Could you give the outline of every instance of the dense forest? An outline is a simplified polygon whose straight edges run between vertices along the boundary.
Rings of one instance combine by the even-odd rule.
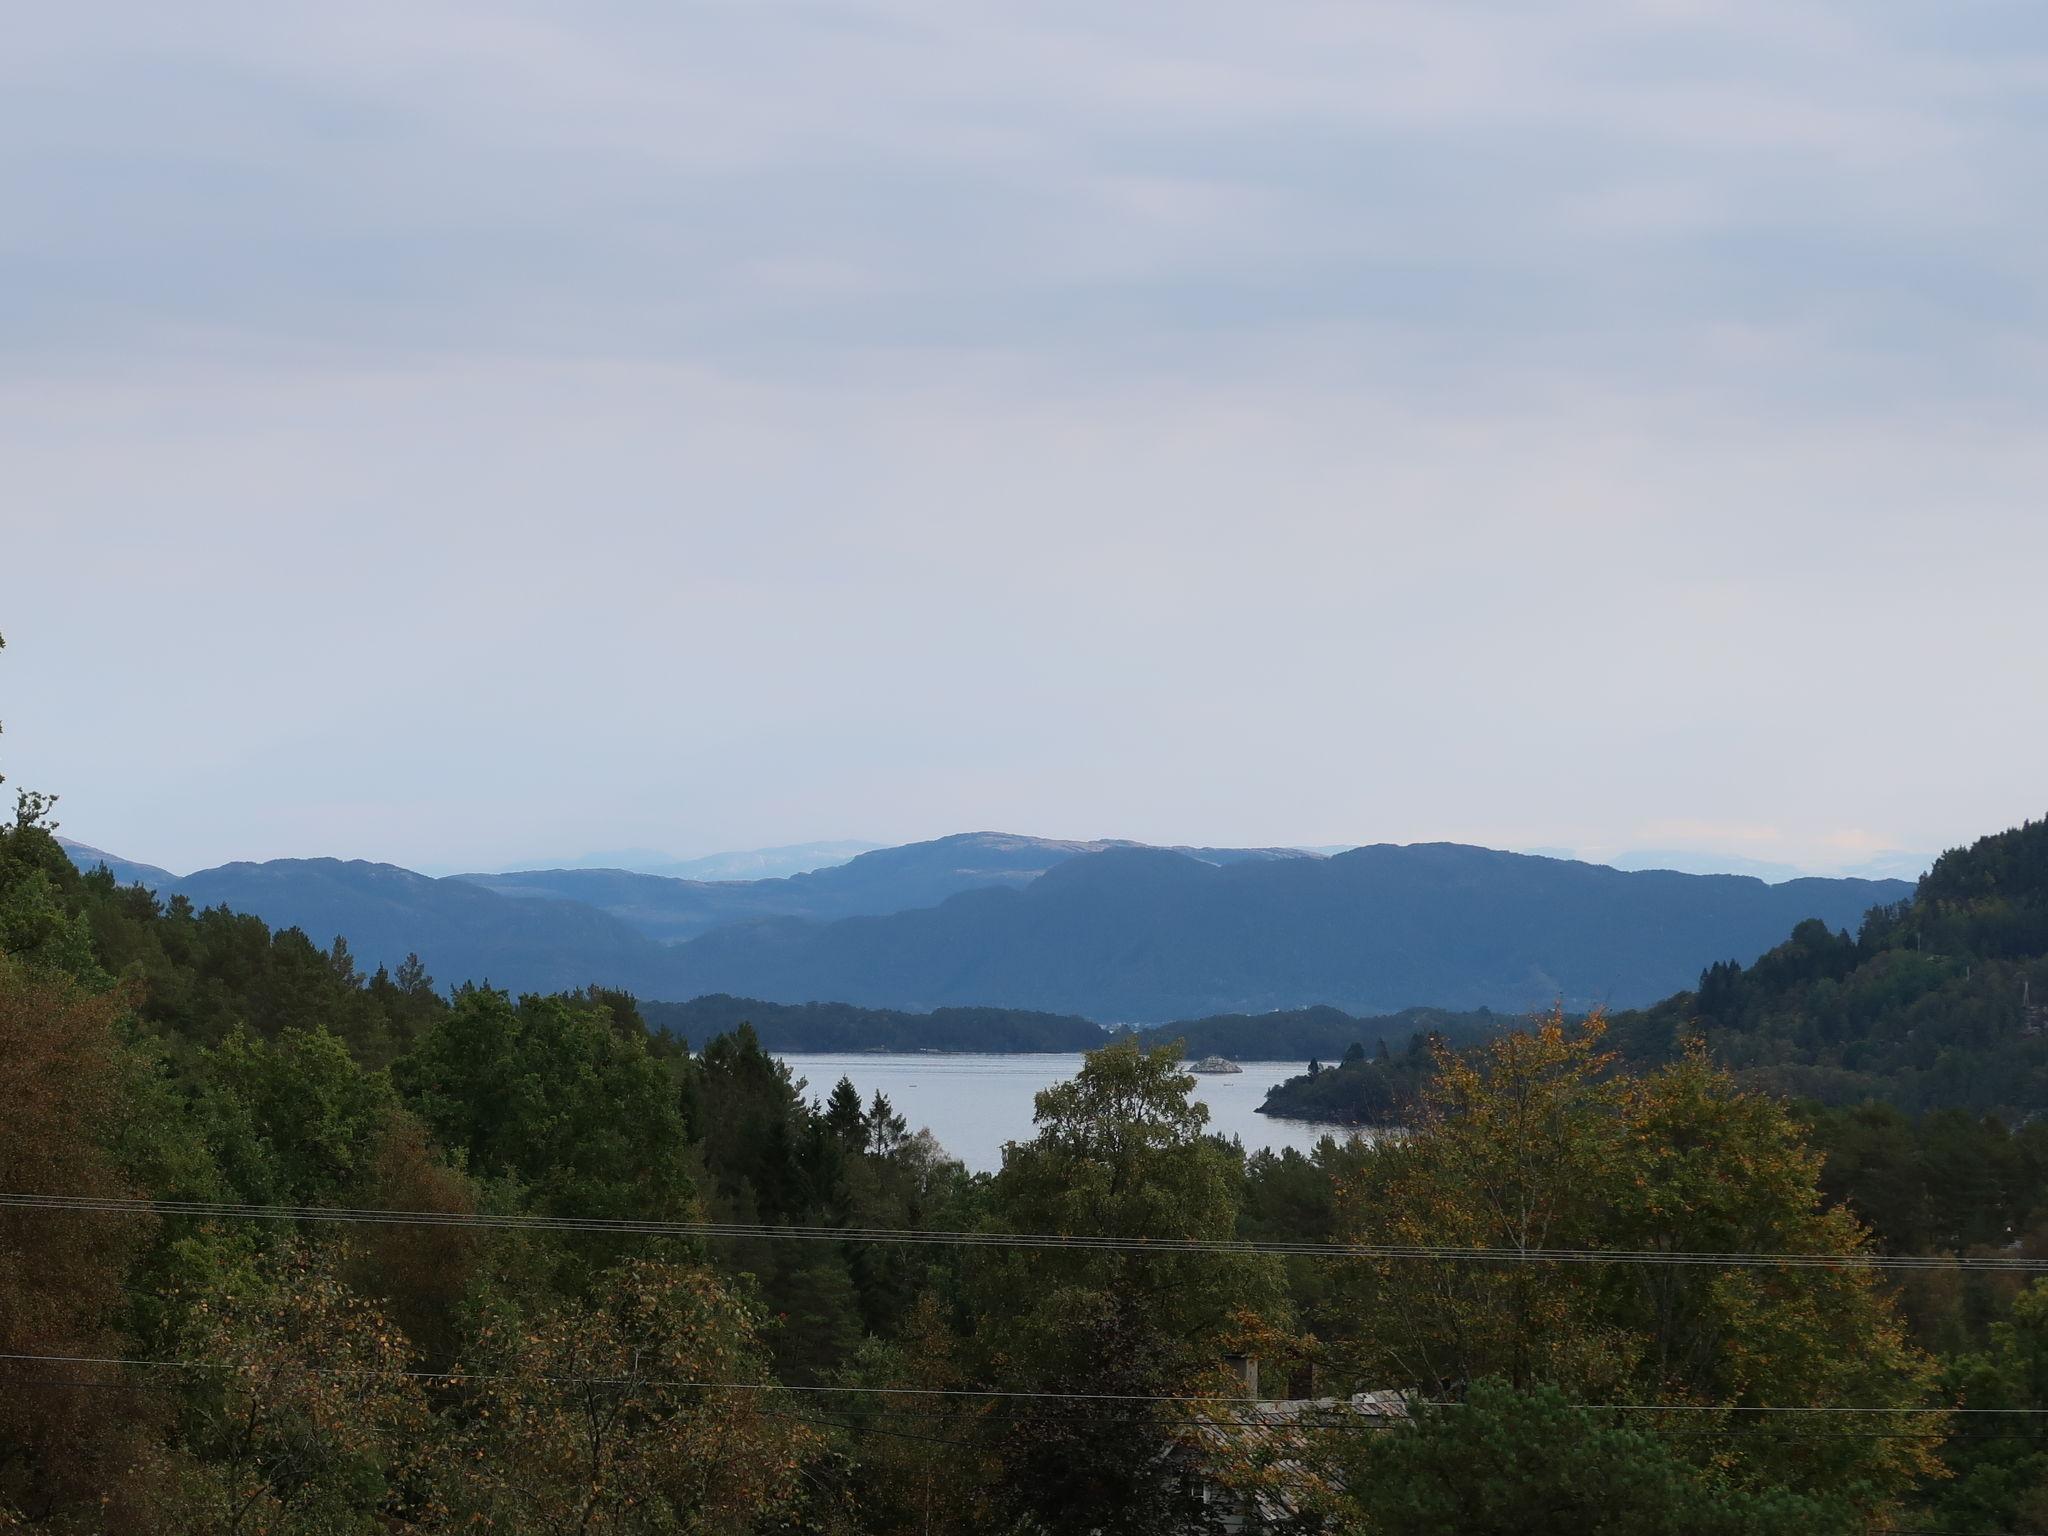
[[[1685,1032],[1696,1029],[1721,1060],[1772,1090],[1838,1106],[1876,1098],[1914,1112],[1943,1106],[2024,1118],[2048,1109],[2048,819],[1989,836],[1940,858],[1907,901],[1872,909],[1854,937],[1811,920],[1748,967],[1730,962],[1709,967],[1695,990],[1616,1022],[1617,1038],[1633,1059],[1667,1058]]]
[[[744,1024],[694,1044],[650,1025],[632,996],[597,985],[545,996],[437,985],[417,962],[363,973],[346,946],[77,871],[51,835],[48,800],[24,794],[0,847],[0,1526],[55,1532],[1155,1532],[1256,1528],[1309,1533],[2030,1531],[2048,1525],[2048,1454],[2026,1416],[2048,1413],[2048,1287],[2018,1266],[2047,1252],[2039,1134],[1882,1105],[1833,1109],[1826,1166],[1784,1100],[1744,1088],[1699,1045],[1623,1062],[1605,1022],[1552,1015],[1458,1052],[1437,1042],[1407,1136],[1272,1156],[1209,1135],[1176,1047],[1117,1039],[1037,1100],[1036,1129],[992,1175],[970,1175],[884,1100],[794,1081]],[[1897,1275],[1850,1260],[1881,1250],[1963,1261]],[[1758,1254],[1753,1262],[1673,1263],[1684,1254]]]
[[[715,993],[682,1003],[646,1001],[640,1008],[651,1028],[684,1039],[707,1039],[747,1024],[767,1049],[780,1052],[900,1052],[923,1051],[1076,1052],[1099,1046],[1106,1038],[1101,1026],[1077,1016],[998,1008],[947,1008],[925,1013],[863,1008],[832,1002],[782,1004]]]
[[[1612,1016],[1609,1036],[1623,1059],[1640,1066],[1668,1062],[1696,1039],[1746,1083],[1829,1110],[1879,1102],[1913,1113],[1940,1110],[1988,1114],[2015,1125],[2048,1112],[2048,822],[2038,820],[1943,855],[1906,901],[1872,908],[1854,936],[1810,919],[1750,965],[1724,960],[1705,969],[1697,987],[1648,1008]],[[1264,1108],[1275,1115],[1361,1125],[1401,1118],[1417,1104],[1417,1073],[1427,1074],[1430,1058],[1419,1035],[1404,1055],[1389,1057],[1383,1031],[1359,1030],[1335,1075],[1319,1068],[1274,1088]],[[1441,1034],[1460,1021],[1428,1021]]]
[[[1355,1126],[1384,1126],[1404,1124],[1422,1107],[1426,1085],[1434,1078],[1438,1051],[1454,1042],[1444,1032],[1436,1030],[1414,1033],[1398,1054],[1382,1036],[1370,1052],[1362,1039],[1355,1039],[1329,1067],[1313,1057],[1304,1073],[1275,1085],[1268,1093],[1260,1112],[1286,1118]],[[1495,1029],[1506,1023],[1489,1019]]]
[[[835,1002],[781,1004],[715,993],[682,1003],[643,1001],[638,1006],[650,1028],[682,1039],[707,1039],[748,1024],[769,1051],[830,1053],[883,1051],[1078,1052],[1100,1045],[1117,1033],[1132,1033],[1147,1046],[1178,1043],[1191,1058],[1218,1054],[1238,1060],[1299,1060],[1325,1055],[1337,1058],[1352,1042],[1399,1043],[1421,1032],[1464,1044],[1485,1037],[1507,1022],[1489,1012],[1461,1013],[1417,1008],[1382,1017],[1359,1017],[1328,1006],[1258,1015],[1225,1014],[1133,1031],[1109,1031],[1082,1016],[1000,1008],[940,1008],[928,1013],[866,1008]]]

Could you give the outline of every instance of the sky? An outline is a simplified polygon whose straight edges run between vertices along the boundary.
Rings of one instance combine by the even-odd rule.
[[[686,855],[831,837],[893,842],[978,828],[1181,843],[1318,845],[1441,839],[1574,850],[1687,849],[1818,870],[1953,845],[2048,810],[2048,433],[2048,11],[2032,0],[1466,3],[888,0],[110,4],[20,10],[0,73],[0,773],[59,794],[66,834],[177,871],[233,859],[333,853],[445,870],[628,845]]]

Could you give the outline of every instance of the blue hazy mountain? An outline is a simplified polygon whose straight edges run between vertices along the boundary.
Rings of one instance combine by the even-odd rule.
[[[94,847],[60,836],[57,841],[81,870],[89,870],[103,864],[109,868],[118,882],[124,885],[140,884],[153,889],[162,889],[174,884],[178,877],[160,867],[121,858]]]
[[[687,882],[614,870],[434,879],[395,866],[324,858],[229,864],[180,878],[76,848],[78,862],[136,871],[160,894],[247,911],[326,943],[343,934],[365,968],[418,952],[441,984],[483,979],[519,992],[605,982],[657,1000],[721,993],[787,1004],[825,1001],[901,1011],[984,1006],[1141,1023],[1328,1005],[1359,1015],[1385,1015],[1416,1006],[1515,1012],[1552,1003],[1642,1005],[1691,985],[1711,962],[1755,959],[1806,917],[1853,928],[1867,907],[1904,898],[1911,888],[1899,881],[1754,879],[1613,868],[1449,844],[1365,847],[1325,858],[1292,850],[1171,849],[975,833],[867,853],[835,868],[764,882]]]
[[[1451,844],[1365,847],[1331,857],[1211,863],[1160,848],[1111,848],[1065,860],[1023,887],[966,891],[930,908],[821,924],[779,918],[727,926],[678,947],[676,984],[692,993],[723,992],[778,1001],[825,999],[908,1010],[975,1003],[1140,1022],[1329,1004],[1355,1014],[1390,1014],[1415,1005],[1519,1012],[1563,1000],[1568,1007],[1643,1005],[1692,984],[1714,957],[1754,959],[1807,917],[1853,929],[1868,908],[1909,895],[1905,882],[1813,879],[1771,884],[1749,877],[1638,872]]]
[[[1055,866],[1077,856],[1136,844],[1048,839],[993,832],[975,832],[866,852],[838,865],[781,878],[741,881],[682,880],[626,870],[556,869],[458,877],[503,895],[580,901],[608,912],[649,936],[668,941],[689,939],[737,921],[774,917],[823,922],[854,916],[876,916],[935,905],[960,892],[991,887],[1021,888]],[[1209,863],[1312,857],[1291,849],[1184,849],[1188,856]]]
[[[697,881],[745,881],[783,877],[831,867],[884,845],[858,840],[830,840],[744,850],[731,850],[681,860],[663,851],[644,848],[618,849],[587,853],[572,859],[551,861],[531,860],[505,865],[492,874],[471,877],[485,880],[504,874],[542,870],[611,870]]]
[[[321,945],[345,936],[360,967],[394,966],[415,951],[442,985],[484,980],[516,992],[572,989],[595,981],[660,996],[672,952],[611,915],[581,903],[540,898],[514,901],[456,879],[434,879],[390,864],[315,858],[232,863],[177,879],[168,894],[182,895],[201,908],[219,905],[260,916],[273,927],[297,927]]]

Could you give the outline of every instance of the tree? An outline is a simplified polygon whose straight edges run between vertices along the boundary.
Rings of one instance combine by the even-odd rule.
[[[460,1310],[479,1264],[483,1247],[478,1233],[456,1225],[407,1223],[367,1224],[351,1247],[344,1273],[356,1290],[379,1301],[432,1365],[445,1367],[455,1355]],[[378,1209],[460,1215],[476,1211],[475,1191],[468,1180],[441,1160],[423,1125],[409,1113],[397,1110],[386,1119],[365,1168],[366,1204]]]
[[[1518,1390],[1496,1379],[1477,1381],[1463,1402],[1450,1406],[1418,1405],[1412,1425],[1395,1425],[1373,1432],[1330,1436],[1359,1532],[1380,1536],[1631,1536],[1652,1532],[1685,1532],[1689,1536],[1827,1536],[1863,1528],[1849,1506],[1777,1490],[1751,1491],[1697,1465],[1655,1430],[1628,1417],[1576,1406],[1554,1385]]]
[[[43,829],[32,826],[0,831],[10,863],[17,865],[0,890],[0,950],[33,969],[63,974],[92,989],[105,989],[113,980],[97,960],[89,918],[66,903],[57,874],[48,866],[63,853]]]
[[[206,1107],[223,1164],[243,1198],[259,1203],[319,1204],[362,1189],[376,1149],[397,1106],[384,1076],[364,1073],[339,1039],[323,1028],[287,1030],[269,1042],[238,1028],[208,1060]]]
[[[1061,1414],[990,1423],[992,1442],[1004,1468],[1005,1502],[1054,1528],[1139,1533],[1200,1529],[1210,1514],[1189,1474],[1195,1449],[1186,1411],[1143,1399],[1230,1396],[1239,1390],[1225,1363],[1285,1318],[1281,1272],[1272,1261],[1254,1256],[982,1248],[966,1271],[977,1351],[987,1379],[1033,1391],[1078,1395]],[[1147,1051],[1122,1040],[1090,1054],[1077,1077],[1037,1095],[1035,1139],[1008,1147],[989,1201],[988,1229],[1121,1237],[1230,1240],[1235,1234],[1242,1170],[1232,1151],[1204,1133],[1208,1111],[1191,1097],[1195,1080],[1181,1071],[1178,1045]]]
[[[502,1312],[482,1329],[452,1496],[459,1515],[507,1531],[641,1533],[653,1536],[742,1531],[790,1511],[799,1497],[801,1467],[820,1443],[812,1430],[779,1410],[773,1394],[725,1385],[761,1382],[767,1370],[749,1310],[704,1268],[636,1258],[602,1275],[589,1297],[530,1320]]]
[[[472,988],[392,1069],[405,1100],[476,1179],[516,1184],[537,1209],[568,1214],[678,1220],[695,1211],[695,1195],[687,1164],[685,1129],[674,1079],[647,1051],[644,1039],[614,1029],[608,1010],[552,998],[525,998],[516,1008],[502,993]]]
[[[842,1144],[850,1148],[859,1145],[863,1139],[864,1127],[862,1105],[858,1090],[848,1077],[841,1076],[826,1103],[824,1110],[825,1121]]]
[[[969,1386],[962,1342],[955,1337],[937,1297],[927,1294],[912,1309],[897,1340],[864,1340],[840,1383],[888,1390],[849,1395],[840,1414],[851,1433],[856,1454],[855,1491],[865,1528],[878,1533],[966,1532],[1003,1529],[998,1487],[1001,1468],[983,1420],[990,1410],[972,1398],[952,1395]]]
[[[1866,1237],[1847,1212],[1820,1204],[1817,1160],[1778,1101],[1741,1092],[1697,1051],[1643,1078],[1615,1074],[1597,1016],[1573,1030],[1557,1012],[1533,1029],[1502,1036],[1468,1059],[1443,1053],[1424,1117],[1411,1136],[1364,1150],[1339,1193],[1339,1236],[1361,1244],[1660,1252],[1859,1254]],[[1347,1266],[1342,1284],[1352,1366],[1365,1385],[1414,1387],[1431,1399],[1455,1397],[1469,1382],[1496,1375],[1518,1389],[1552,1384],[1582,1402],[1679,1403],[1691,1408],[1848,1406],[1904,1410],[1922,1403],[1931,1384],[1929,1361],[1906,1343],[1888,1295],[1867,1268],[1444,1260],[1366,1260]],[[1829,1435],[1820,1419],[1790,1421],[1774,1435],[1739,1434],[1694,1411],[1690,1454],[1719,1458],[1737,1480],[1880,1505],[1934,1468],[1940,1422],[1923,1416],[1868,1414],[1863,1438]]]
[[[904,1116],[896,1112],[887,1096],[877,1089],[862,1119],[865,1150],[878,1157],[890,1157],[901,1147],[908,1133],[908,1123]]]
[[[1959,1533],[1995,1529],[2017,1532],[2048,1532],[2048,1449],[2038,1437],[1959,1427],[1948,1451],[1954,1482],[1937,1490],[1931,1502],[1935,1529]],[[2038,1280],[2016,1300],[2008,1320],[1992,1325],[1989,1349],[1952,1361],[1943,1374],[1943,1389],[1967,1408],[2040,1413],[2048,1410],[2048,1280]]]
[[[397,1327],[338,1279],[328,1256],[294,1242],[250,1277],[226,1276],[222,1290],[192,1307],[190,1348],[216,1369],[196,1374],[185,1403],[186,1439],[198,1461],[177,1500],[178,1527],[209,1536],[322,1536],[329,1532],[375,1529],[377,1522],[430,1513],[430,1414],[419,1382],[408,1374],[412,1352]]]
[[[120,1390],[118,1368],[92,1362],[121,1356],[125,1277],[154,1227],[145,1215],[0,1209],[0,1353],[72,1359],[12,1361],[0,1400],[0,1502],[35,1517],[112,1500],[106,1517],[118,1526],[147,1404]],[[0,1191],[119,1199],[139,1196],[112,1150],[123,1114],[124,1048],[117,1026],[119,999],[89,993],[64,977],[32,974],[0,952]]]

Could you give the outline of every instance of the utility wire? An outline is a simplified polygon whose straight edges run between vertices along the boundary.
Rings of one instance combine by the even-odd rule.
[[[2048,1274],[2048,1260],[2015,1255],[1973,1256],[1795,1252],[1640,1250],[1115,1237],[1066,1234],[844,1227],[791,1224],[657,1221],[634,1219],[133,1199],[0,1192],[0,1208],[123,1215],[513,1230],[731,1240],[779,1240],[1176,1254],[1212,1254],[1315,1257],[1378,1261],[1656,1265],[1686,1267],[1975,1272]]]
[[[1245,1399],[1213,1399],[1230,1417],[1166,1417],[1148,1423],[1281,1436],[1291,1431],[1308,1437],[1329,1434],[1376,1434],[1394,1420],[1370,1421],[1332,1417],[1349,1411],[1335,1406],[1314,1416],[1265,1412]],[[0,1382],[32,1391],[83,1391],[87,1393],[146,1393],[176,1390],[176,1383],[163,1380],[93,1380],[84,1376],[0,1376]],[[1926,1430],[1789,1430],[1784,1424],[1754,1420],[1717,1426],[1721,1435],[1736,1430],[1811,1440],[1920,1440]],[[1105,1425],[1103,1413],[1079,1413],[1030,1406],[1019,1413],[978,1413],[972,1423],[1074,1423],[1078,1425]],[[2045,1430],[2000,1430],[1986,1426],[1979,1430],[1955,1430],[1944,1437],[1944,1444],[1976,1444],[1990,1440],[2036,1444],[2048,1441]],[[892,1403],[882,1409],[877,1422],[910,1419],[940,1423],[970,1423],[957,1411],[913,1409]],[[762,1409],[779,1417],[863,1432],[873,1426],[850,1419],[817,1419]],[[697,1413],[722,1413],[726,1410],[703,1406]],[[641,1380],[641,1386],[665,1386],[658,1380]],[[1584,1403],[1589,1411],[1615,1405]],[[1438,1403],[1437,1407],[1463,1407],[1458,1403]],[[499,1380],[538,1380],[534,1378],[495,1378]],[[1209,1399],[1183,1399],[1191,1404]]]
[[[457,1384],[476,1382],[539,1382],[555,1385],[633,1386],[722,1391],[956,1399],[1164,1404],[1250,1412],[1258,1409],[1256,1400],[1223,1395],[1158,1394],[787,1383],[772,1381],[732,1381],[586,1375],[525,1375],[294,1364],[285,1368],[304,1374],[331,1376],[387,1375]],[[2048,1408],[1994,1408],[1858,1405],[1722,1405],[1691,1403],[1588,1403],[1575,1406],[1602,1411],[1687,1414],[1938,1416],[1983,1416],[2048,1418]],[[230,1362],[0,1352],[0,1361],[190,1370],[235,1370]],[[1458,1408],[1461,1402],[1425,1400],[1416,1406]]]

